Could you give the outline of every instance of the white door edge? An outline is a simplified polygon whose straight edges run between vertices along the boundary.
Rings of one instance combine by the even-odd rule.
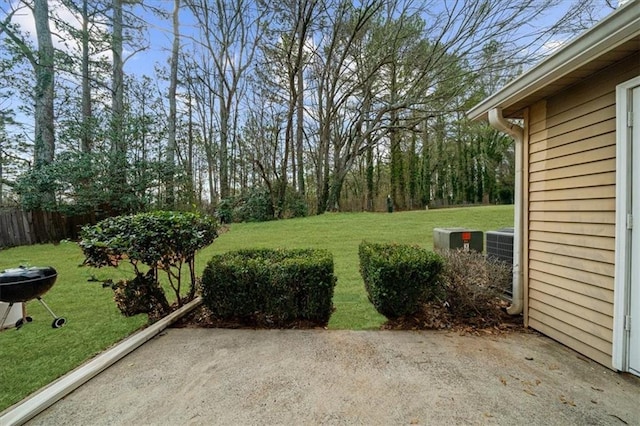
[[[629,249],[631,242],[630,231],[627,227],[627,214],[631,208],[630,196],[631,186],[631,164],[629,144],[631,143],[631,133],[628,124],[629,116],[628,112],[631,101],[631,90],[635,87],[640,86],[640,76],[616,86],[616,225],[614,299],[612,366],[620,371],[629,371],[628,360],[628,338],[629,334],[625,329],[625,318],[629,310],[630,278],[631,259],[629,257]]]

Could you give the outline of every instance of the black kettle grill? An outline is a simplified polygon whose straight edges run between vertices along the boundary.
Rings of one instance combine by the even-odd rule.
[[[65,318],[57,317],[40,296],[44,294],[52,287],[56,280],[57,276],[57,271],[51,267],[22,267],[7,269],[0,272],[0,301],[10,304],[9,305],[0,323],[0,327],[3,325],[13,305],[16,303],[26,302],[33,299],[37,299],[54,318],[52,325],[53,328],[61,328],[66,322]],[[23,317],[16,322],[16,328],[20,328],[25,322],[31,322],[32,318],[23,314]]]

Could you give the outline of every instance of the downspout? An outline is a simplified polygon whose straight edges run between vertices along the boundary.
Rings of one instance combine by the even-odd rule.
[[[522,313],[523,309],[523,298],[524,292],[521,268],[522,254],[523,211],[522,182],[523,159],[522,159],[524,135],[524,129],[518,125],[510,122],[505,119],[500,108],[494,108],[488,111],[489,122],[491,126],[498,130],[511,136],[515,141],[515,177],[514,200],[514,226],[513,257],[513,265],[512,304],[507,308],[507,312],[512,315],[517,315]]]

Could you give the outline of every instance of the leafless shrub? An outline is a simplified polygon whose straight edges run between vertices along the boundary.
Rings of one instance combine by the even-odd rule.
[[[446,290],[446,299],[445,304],[453,316],[459,320],[481,323],[487,326],[499,323],[502,317],[501,308],[505,291],[510,286],[511,266],[497,259],[485,258],[483,254],[473,251],[467,252],[461,251],[445,250],[440,253],[445,259],[445,265],[442,275],[442,280]]]

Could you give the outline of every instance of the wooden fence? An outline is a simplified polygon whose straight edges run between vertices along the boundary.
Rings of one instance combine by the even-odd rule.
[[[72,216],[66,216],[59,213],[39,211],[23,211],[16,209],[0,210],[0,248],[54,242],[66,239],[77,239],[80,228],[84,225],[96,222],[95,215],[91,214]]]

